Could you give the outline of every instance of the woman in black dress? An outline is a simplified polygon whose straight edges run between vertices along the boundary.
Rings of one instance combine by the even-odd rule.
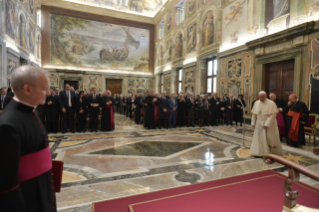
[[[197,110],[198,110],[197,112],[199,127],[202,127],[203,126],[204,114],[205,111],[203,110],[205,110],[204,105],[203,97],[200,97],[198,102],[197,105]]]
[[[180,95],[177,101],[178,101],[177,116],[177,125],[180,127],[185,126],[183,125],[187,122],[185,122],[186,106],[186,101],[183,95]]]
[[[240,94],[239,93],[238,98],[235,102],[235,116],[236,126],[238,121],[239,122],[241,127],[242,125],[244,112],[244,108],[246,107],[245,101],[243,100],[243,96],[244,95]]]
[[[88,106],[88,102],[84,95],[84,92],[80,90],[78,99],[76,100],[76,104],[77,122],[77,132],[85,132],[86,130],[86,122]]]

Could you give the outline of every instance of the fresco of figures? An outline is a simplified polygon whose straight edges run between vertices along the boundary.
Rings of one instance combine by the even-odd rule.
[[[205,16],[202,23],[202,46],[205,47],[212,44],[214,41],[214,16],[213,11],[209,11]]]
[[[191,53],[195,51],[196,51],[197,41],[197,33],[196,22],[192,24],[191,24],[187,30],[187,53]]]
[[[149,45],[150,39],[149,34],[149,30],[112,24],[102,22],[94,21],[66,16],[51,14],[51,64],[58,65],[96,68],[114,70],[145,71],[145,72],[149,71]]]
[[[131,13],[133,12],[148,16],[154,17],[156,14],[162,7],[166,2],[168,0],[105,0],[101,1],[93,0],[72,0],[72,1],[77,3],[84,4],[92,6],[96,6],[109,9],[116,9],[127,12]],[[71,1],[71,0],[65,0],[67,1]]]
[[[164,37],[157,40],[157,46],[163,46],[167,47],[169,39],[173,37],[174,45],[174,52],[172,59],[169,54],[166,47],[163,56],[162,51],[158,51],[157,60],[157,66],[163,66],[167,63],[170,63],[178,59],[187,57],[187,55],[195,52],[199,53],[203,49],[214,47],[214,43],[220,44],[215,46],[221,52],[243,45],[247,42],[269,35],[306,22],[319,20],[319,0],[313,0],[294,1],[290,0],[267,0],[259,1],[237,0],[202,0],[198,1],[190,0],[184,0],[185,10],[185,19],[182,24],[176,25],[176,14],[170,10],[160,18],[159,24],[157,28],[158,33],[160,24],[165,24]],[[172,0],[174,6],[181,6],[181,0]]]
[[[6,34],[10,39],[6,41],[16,46],[25,52],[33,55],[38,58],[37,55],[36,50],[41,44],[37,42],[36,31],[41,29],[36,25],[36,13],[35,0],[0,0],[0,33]]]

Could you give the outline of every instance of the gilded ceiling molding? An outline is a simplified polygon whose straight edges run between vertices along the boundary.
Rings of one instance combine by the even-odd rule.
[[[146,17],[141,15],[127,13],[125,12],[117,11],[109,9],[96,7],[94,6],[90,6],[77,3],[58,0],[41,0],[41,5],[66,9],[77,11],[94,14],[99,15],[107,16],[115,18],[124,19],[143,23],[154,24],[154,19],[150,17]]]

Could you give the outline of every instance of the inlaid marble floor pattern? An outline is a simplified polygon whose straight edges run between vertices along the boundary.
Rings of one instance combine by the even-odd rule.
[[[178,128],[171,130],[144,130],[140,125],[135,125],[125,117],[117,114],[115,121],[121,120],[120,128],[112,132],[104,133],[100,132],[96,133],[54,135],[50,136],[52,156],[56,159],[65,161],[64,169],[62,191],[57,194],[58,210],[62,212],[89,212],[93,202],[133,195],[181,186],[239,175],[270,169],[278,171],[284,171],[283,167],[279,164],[266,165],[262,159],[253,158],[249,154],[249,149],[252,137],[252,132],[249,126],[240,127],[230,126],[185,128]],[[297,149],[283,145],[286,158],[319,172],[319,157],[314,156],[309,148]],[[319,184],[303,176],[301,180],[308,184],[319,188]],[[244,140],[242,133],[245,132]]]

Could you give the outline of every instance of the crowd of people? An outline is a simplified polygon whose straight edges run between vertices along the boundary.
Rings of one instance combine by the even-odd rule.
[[[246,104],[241,93],[236,100],[231,93],[229,97],[226,93],[222,96],[218,98],[217,93],[194,96],[191,92],[184,95],[183,91],[178,95],[173,93],[169,95],[165,92],[159,95],[153,91],[142,93],[131,93],[126,95],[118,94],[113,94],[108,90],[101,94],[95,87],[87,91],[75,91],[73,86],[66,84],[65,89],[61,91],[57,88],[51,89],[44,105],[39,105],[36,109],[41,121],[46,124],[47,133],[58,133],[58,122],[61,121],[61,130],[63,134],[69,130],[72,132],[86,132],[88,128],[89,132],[97,132],[99,128],[103,131],[110,131],[115,128],[114,117],[114,112],[125,115],[137,124],[142,124],[145,129],[155,129],[183,127],[207,126],[230,125],[238,125],[242,126]],[[277,112],[275,117],[277,122],[280,140],[284,137],[289,145],[297,147],[305,144],[303,125],[307,122],[309,113],[306,105],[295,97],[290,97],[290,101],[287,103],[281,99],[276,98],[275,94],[271,93],[268,100],[275,103]],[[0,113],[14,96],[11,90],[3,88],[1,91],[1,100]],[[293,112],[302,113],[300,125],[294,135],[290,132],[291,125],[295,122],[297,115]],[[260,101],[260,94],[255,96],[255,98],[251,105],[253,117],[252,121],[256,121],[254,114],[256,111],[255,104]],[[87,128],[87,123],[89,123],[89,127]]]

